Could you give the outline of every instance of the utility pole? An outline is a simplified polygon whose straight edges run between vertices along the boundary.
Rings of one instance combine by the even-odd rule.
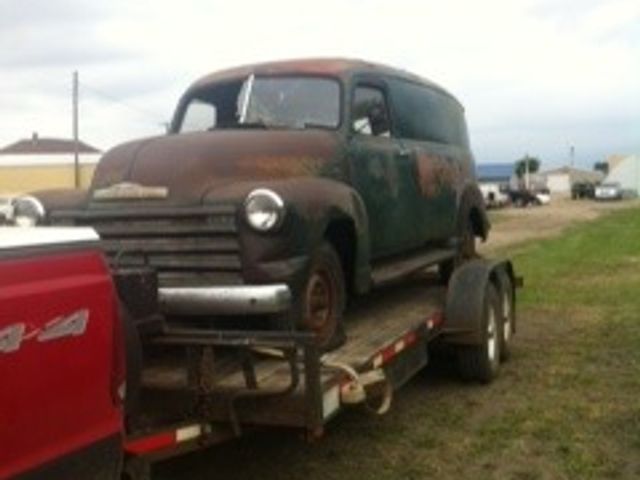
[[[575,152],[575,148],[572,144],[570,147],[570,165],[573,169],[574,166]]]
[[[79,153],[79,137],[78,114],[79,92],[78,71],[73,71],[73,87],[72,104],[73,117],[72,124],[74,148],[74,185],[76,189],[80,187]]]

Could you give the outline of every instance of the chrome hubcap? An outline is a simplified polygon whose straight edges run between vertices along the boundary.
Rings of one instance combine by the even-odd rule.
[[[490,308],[488,313],[487,332],[487,343],[489,360],[493,363],[497,357],[497,328],[496,317],[494,309]]]
[[[510,340],[512,331],[511,320],[511,302],[509,294],[505,291],[503,298],[503,313],[504,317],[503,326],[503,338],[507,344]]]

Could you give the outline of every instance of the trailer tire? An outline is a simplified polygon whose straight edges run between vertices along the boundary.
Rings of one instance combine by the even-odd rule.
[[[490,282],[486,288],[481,323],[481,342],[477,345],[460,345],[457,349],[457,356],[459,373],[465,380],[489,383],[497,376],[500,364],[500,346],[501,310],[500,298],[494,285]]]
[[[499,276],[500,288],[502,324],[500,330],[500,357],[501,361],[507,361],[511,356],[511,348],[516,328],[515,299],[513,283],[509,275],[505,272],[501,272]]]

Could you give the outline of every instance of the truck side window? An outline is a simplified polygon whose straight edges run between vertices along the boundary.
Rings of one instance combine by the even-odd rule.
[[[187,107],[182,124],[182,132],[188,132],[205,131],[216,126],[217,109],[214,104],[199,100],[193,100]]]
[[[426,141],[468,147],[468,140],[462,107],[454,100],[437,90],[403,80],[393,79],[391,82],[393,99],[396,113],[395,124],[397,128],[397,134],[402,138]]]
[[[384,94],[379,88],[359,86],[355,89],[352,111],[352,131],[358,134],[364,135],[386,137],[390,137],[390,125],[387,105]]]

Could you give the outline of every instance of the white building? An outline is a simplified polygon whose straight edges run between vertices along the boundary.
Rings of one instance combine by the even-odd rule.
[[[34,133],[30,139],[20,140],[0,149],[0,194],[13,194],[53,188],[74,188],[77,174],[80,187],[87,187],[91,180],[93,172],[101,154],[99,150],[81,141],[76,145],[73,140],[54,138],[43,138]],[[77,149],[79,163],[77,172],[75,166],[75,153]]]
[[[567,166],[547,171],[542,173],[546,180],[546,185],[551,193],[568,195],[570,194],[572,185],[582,182],[595,183],[602,181],[604,174],[598,171],[583,170]]]
[[[624,193],[631,196],[637,196],[640,191],[640,155],[629,155],[622,158],[617,158],[615,162],[609,162],[609,173],[604,181],[606,183],[619,183]]]

